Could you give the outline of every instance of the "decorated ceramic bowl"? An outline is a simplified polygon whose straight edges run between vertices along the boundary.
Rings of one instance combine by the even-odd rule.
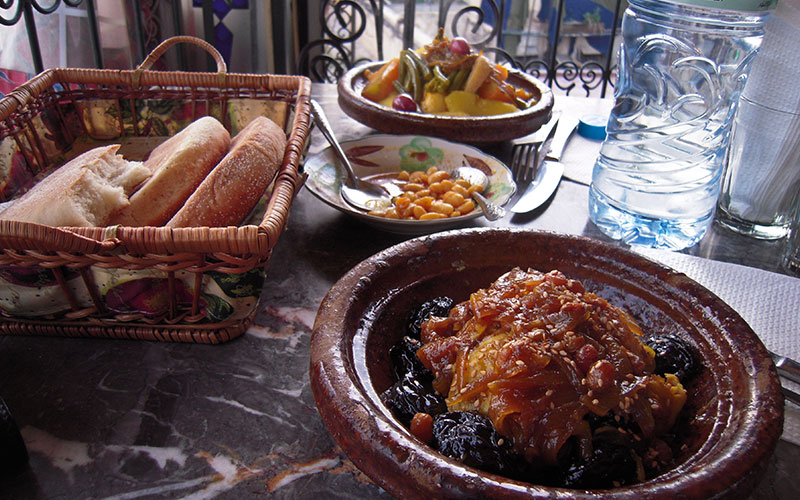
[[[331,434],[355,465],[382,487],[399,498],[498,498],[502,499],[569,498],[673,499],[744,498],[755,487],[782,433],[783,399],[777,373],[766,349],[745,321],[720,299],[688,277],[617,246],[581,237],[511,229],[474,228],[443,232],[406,241],[361,262],[335,284],[319,308],[312,334],[310,372],[312,389],[322,418]],[[459,302],[516,266],[547,271],[556,269],[581,282],[588,290],[629,312],[645,331],[673,333],[694,347],[702,368],[686,386],[687,400],[674,430],[676,455],[671,465],[642,483],[601,490],[572,489],[541,486],[474,469],[445,456],[412,435],[382,402],[379,395],[394,382],[388,350],[404,335],[410,309],[443,294]]]
[[[375,62],[354,67],[341,77],[338,83],[339,104],[344,112],[354,119],[381,132],[395,134],[406,134],[410,133],[441,138],[472,144],[496,143],[524,136],[534,132],[550,119],[554,102],[552,91],[544,83],[529,75],[515,70],[509,71],[509,82],[516,87],[524,89],[537,98],[536,104],[524,110],[493,116],[450,116],[398,111],[369,100],[361,96],[361,92],[367,80],[364,75],[366,70],[377,71],[385,62]]]
[[[391,173],[423,171],[432,166],[452,173],[459,166],[470,166],[483,171],[489,179],[489,186],[483,193],[486,198],[500,206],[505,205],[516,192],[516,186],[510,170],[503,162],[471,146],[435,138],[419,136],[374,135],[343,143],[341,147],[350,160],[357,176],[362,178]],[[477,207],[471,212],[460,216],[431,220],[400,220],[376,216],[355,208],[344,200],[340,191],[345,175],[343,169],[339,168],[331,147],[308,158],[304,166],[304,171],[308,176],[305,185],[318,198],[332,207],[382,230],[402,234],[425,234],[463,225],[478,217],[482,217],[482,212]]]

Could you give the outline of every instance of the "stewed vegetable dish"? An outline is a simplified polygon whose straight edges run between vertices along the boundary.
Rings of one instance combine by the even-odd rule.
[[[631,316],[558,271],[542,272],[516,268],[501,276],[487,288],[474,291],[466,302],[456,303],[443,296],[413,312],[406,337],[390,351],[398,381],[381,396],[383,401],[414,435],[446,455],[480,469],[536,484],[581,488],[611,488],[643,481],[669,467],[676,452],[671,435],[686,400],[684,385],[698,370],[693,348],[674,334],[645,337],[640,327]]]
[[[464,38],[448,39],[441,29],[436,38],[429,44],[418,50],[404,49],[397,58],[390,60],[376,71],[366,73],[367,83],[360,94],[367,99],[399,111],[458,116],[483,116],[504,114],[527,108],[536,103],[536,97],[525,89],[516,86],[510,82],[508,68],[492,62],[480,52],[476,52]]]

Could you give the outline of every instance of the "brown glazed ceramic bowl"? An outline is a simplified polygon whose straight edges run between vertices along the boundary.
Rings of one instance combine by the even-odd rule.
[[[757,482],[782,433],[783,399],[775,368],[764,346],[741,317],[712,293],[684,275],[621,248],[581,237],[505,229],[478,228],[438,233],[400,243],[360,263],[337,282],[321,304],[312,333],[310,371],[312,387],[321,417],[335,440],[358,467],[382,487],[397,497],[429,500],[433,498],[595,498],[600,495],[633,500],[666,499],[744,498]],[[486,286],[514,266],[531,267],[544,271],[556,269],[583,282],[585,287],[630,312],[647,331],[676,332],[694,345],[702,358],[703,370],[687,387],[686,421],[680,424],[682,449],[675,467],[646,482],[610,490],[575,490],[543,487],[515,481],[464,466],[442,455],[413,437],[390,413],[378,396],[393,383],[388,355],[389,347],[402,337],[409,309],[440,294],[464,301],[470,292]]]
[[[460,117],[409,112],[402,112],[386,107],[362,97],[361,92],[367,80],[364,75],[365,70],[375,71],[385,63],[377,62],[356,66],[340,78],[338,84],[339,104],[344,112],[361,123],[382,132],[392,134],[410,134],[437,137],[463,143],[476,144],[496,143],[524,136],[534,132],[550,119],[554,101],[552,91],[542,82],[524,73],[517,71],[509,71],[509,82],[530,92],[538,98],[538,103],[528,109],[502,115],[473,117]]]

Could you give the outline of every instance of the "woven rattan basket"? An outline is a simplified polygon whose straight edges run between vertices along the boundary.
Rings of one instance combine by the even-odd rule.
[[[267,115],[285,128],[289,140],[282,165],[258,212],[241,226],[220,228],[110,227],[54,227],[0,219],[0,334],[81,336],[207,343],[220,343],[242,334],[254,318],[268,260],[287,220],[290,206],[299,186],[298,169],[308,134],[308,102],[311,82],[305,77],[227,73],[224,61],[214,47],[194,37],[175,37],[164,42],[135,70],[51,69],[39,74],[0,101],[0,201],[10,200],[89,144],[131,143],[132,149],[140,139],[171,136],[193,120],[209,114],[218,118],[233,135],[256,115]],[[208,50],[217,62],[218,73],[161,72],[149,70],[165,50],[176,43],[190,43]]]

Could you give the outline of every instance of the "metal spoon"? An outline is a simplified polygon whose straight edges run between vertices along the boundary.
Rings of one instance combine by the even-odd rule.
[[[360,179],[355,174],[349,160],[335,137],[332,129],[321,106],[313,98],[310,103],[313,118],[315,123],[330,144],[340,165],[344,168],[346,176],[340,190],[342,198],[356,208],[367,211],[382,207],[390,206],[392,197],[402,194],[400,187],[390,183],[384,184],[378,184]]]
[[[482,186],[484,190],[489,186],[489,179],[484,172],[473,167],[462,166],[455,169],[455,179],[465,179],[472,184]],[[481,193],[473,192],[472,196],[482,211],[484,215],[488,220],[493,221],[500,219],[506,214],[505,209],[485,198]]]

